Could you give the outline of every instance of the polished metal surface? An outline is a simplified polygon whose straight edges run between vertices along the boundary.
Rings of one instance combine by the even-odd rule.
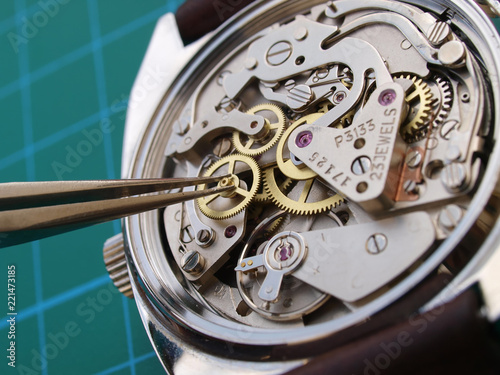
[[[309,1],[257,1],[219,29],[207,40],[191,47],[192,59],[165,90],[154,112],[132,107],[128,128],[140,117],[144,132],[130,163],[123,166],[128,178],[213,176],[224,173],[232,174],[226,182],[238,191],[167,207],[164,212],[146,213],[125,219],[125,239],[130,251],[127,256],[140,312],[155,347],[167,372],[188,374],[190,366],[209,372],[263,374],[284,372],[333,347],[347,342],[372,315],[379,313],[424,281],[443,271],[455,279],[434,301],[412,301],[423,309],[449,299],[476,282],[483,286],[489,319],[498,318],[498,279],[495,275],[499,204],[494,191],[500,175],[500,149],[496,143],[500,122],[494,109],[500,108],[500,37],[489,19],[476,2],[464,0],[408,1],[365,0]],[[143,64],[157,61],[151,48]],[[157,45],[165,35],[155,36],[151,45]]]

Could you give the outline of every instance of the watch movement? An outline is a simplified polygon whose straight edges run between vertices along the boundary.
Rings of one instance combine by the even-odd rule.
[[[132,93],[124,144],[123,178],[225,177],[218,182],[187,188],[183,191],[232,186],[231,190],[124,219],[124,234],[106,242],[105,257],[113,278],[124,293],[135,298],[144,324],[167,373],[308,374],[322,368],[325,373],[423,373],[424,366],[436,365],[452,357],[460,364],[460,352],[440,353],[457,345],[457,336],[477,347],[486,358],[473,374],[494,369],[493,344],[484,349],[500,313],[498,284],[500,230],[497,226],[500,156],[497,138],[500,125],[500,37],[490,18],[500,7],[497,1],[437,0],[364,0],[304,1],[254,1],[216,30],[184,48],[173,15],[160,19]],[[158,85],[146,87],[148,71],[157,66],[172,73]],[[484,333],[468,336],[467,327],[484,327]],[[453,315],[463,307],[472,311],[468,319]],[[473,292],[477,307],[464,299]],[[468,363],[478,362],[472,351]]]

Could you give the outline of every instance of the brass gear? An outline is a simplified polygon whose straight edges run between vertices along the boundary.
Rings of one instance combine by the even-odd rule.
[[[262,184],[259,190],[254,199],[255,202],[264,204],[273,202],[272,201],[270,196],[266,191],[264,187],[264,184]],[[283,194],[286,194],[288,190],[287,189],[292,185],[293,181],[293,180],[285,176],[278,181],[276,181],[276,184],[280,190]],[[261,173],[264,175],[266,170],[276,168],[276,166],[271,167],[267,168]]]
[[[402,125],[401,130],[401,135],[407,140],[413,139],[417,136],[422,135],[424,132],[432,111],[432,92],[428,85],[419,77],[411,75],[401,75],[399,78],[412,81],[414,89],[410,92],[406,94],[406,103],[415,110],[415,113],[409,115],[409,120]]]
[[[283,111],[279,106],[272,104],[262,104],[251,108],[246,113],[254,115],[260,112],[268,111],[273,113],[277,118],[277,122],[272,123],[265,117],[265,130],[266,134],[262,137],[258,138],[247,135],[238,131],[233,131],[233,143],[237,151],[243,155],[252,156],[260,155],[271,149],[279,140],[285,129],[286,117]]]
[[[325,114],[329,112],[333,106],[331,102],[329,101],[325,101],[318,104],[318,111],[316,112],[320,113]]]
[[[231,174],[231,181],[238,187],[229,195],[223,193],[197,199],[198,206],[203,214],[208,217],[215,220],[222,220],[230,218],[241,212],[251,203],[260,187],[261,181],[261,171],[256,161],[251,157],[237,154],[233,154],[219,160],[210,166],[204,176],[210,176]],[[251,185],[246,190],[242,185],[237,174],[248,171],[248,169],[251,173]],[[206,184],[199,185],[198,190],[202,190],[206,188]],[[243,170],[237,165],[242,163]]]
[[[278,230],[282,225],[283,224],[285,223],[285,218],[283,217],[281,217],[277,219],[266,229],[266,235],[271,235],[279,231]]]
[[[312,124],[321,117],[324,113],[315,113],[303,117],[290,126],[283,135],[278,144],[276,152],[276,160],[279,168],[284,175],[294,180],[308,180],[317,176],[317,173],[312,170],[308,167],[304,165],[300,167],[294,164],[291,159],[284,159],[284,151],[291,133],[298,127],[307,124]]]
[[[276,168],[270,168],[264,171],[264,186],[265,190],[269,195],[274,204],[286,212],[297,215],[311,215],[323,213],[332,208],[337,206],[343,202],[343,198],[337,194],[317,201],[308,201],[311,192],[315,184],[320,182],[313,178],[303,181],[299,181],[297,186],[301,191],[300,197],[296,200],[283,193],[276,182],[276,178],[275,173],[279,173],[279,169],[275,167]]]

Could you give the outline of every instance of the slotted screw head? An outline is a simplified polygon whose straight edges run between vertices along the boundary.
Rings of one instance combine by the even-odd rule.
[[[184,271],[188,273],[193,275],[198,274],[203,270],[205,264],[205,260],[199,252],[195,251],[189,251],[182,257],[181,262],[181,266]]]
[[[369,253],[374,255],[378,254],[382,252],[386,249],[388,244],[388,240],[386,236],[383,234],[378,233],[369,237],[366,243],[366,248]]]

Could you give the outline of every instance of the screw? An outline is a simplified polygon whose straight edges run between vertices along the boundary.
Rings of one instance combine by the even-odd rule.
[[[289,89],[289,93],[288,93],[286,102],[289,107],[294,110],[301,110],[305,108],[310,104],[314,97],[314,94],[311,88],[308,85],[302,84],[293,87]]]
[[[382,92],[379,97],[379,103],[384,106],[387,106],[391,104],[395,101],[397,96],[395,91],[392,89],[387,89]]]
[[[360,156],[362,157],[359,157],[355,160],[354,161],[352,165],[352,171],[354,174],[359,176],[364,174],[368,172],[371,168],[371,163],[372,165],[370,158],[369,158],[365,156]]]
[[[403,186],[404,190],[407,194],[413,194],[415,195],[419,193],[419,188],[416,182],[411,180],[407,180],[404,184]]]
[[[437,21],[432,27],[429,32],[428,40],[435,46],[441,45],[443,43],[447,40],[448,40],[451,33],[451,31],[450,26],[446,23],[442,21]]]
[[[203,270],[205,263],[204,258],[196,251],[190,251],[184,255],[181,260],[181,266],[184,271],[188,273],[193,275],[198,274]]]
[[[292,306],[292,302],[293,302],[292,298],[286,298],[283,302],[283,307],[288,308]]]
[[[304,131],[300,133],[299,133],[295,140],[296,146],[300,148],[304,148],[310,145],[313,139],[313,135],[312,132],[308,131]]]
[[[454,120],[449,120],[444,123],[441,128],[440,134],[442,138],[446,140],[450,140],[452,133],[459,130],[460,128],[460,122],[457,120],[452,119]]]
[[[212,232],[208,230],[204,229],[201,229],[197,234],[197,238],[196,236],[197,242],[198,244],[203,247],[208,247],[211,243],[213,240]]]
[[[449,231],[455,229],[463,217],[463,209],[456,205],[448,205],[440,212],[439,217],[439,223],[442,228]]]
[[[237,227],[233,225],[226,227],[224,234],[226,238],[231,238],[235,236],[237,232]]]
[[[267,52],[266,57],[267,62],[271,65],[276,66],[282,64],[288,60],[292,53],[293,47],[289,42],[285,41],[280,41],[271,46]]]
[[[228,138],[223,138],[218,140],[214,146],[213,152],[215,156],[222,157],[228,155],[231,150],[232,146],[232,141]]]
[[[454,192],[461,191],[466,187],[467,173],[465,168],[463,164],[454,162],[445,166],[441,174],[441,178],[442,182],[447,189]]]
[[[382,252],[386,249],[388,244],[388,240],[386,236],[382,234],[375,234],[371,236],[367,239],[366,245],[366,249],[370,254],[374,255],[378,254]]]
[[[406,157],[405,162],[408,166],[408,167],[413,169],[419,167],[422,161],[422,154],[417,150],[413,149],[408,152],[408,153]]]

